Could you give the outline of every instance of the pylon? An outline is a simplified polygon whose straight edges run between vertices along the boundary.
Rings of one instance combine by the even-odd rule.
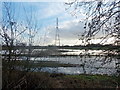
[[[60,38],[58,25],[58,17],[56,20],[56,27],[55,40],[55,46],[60,46]]]

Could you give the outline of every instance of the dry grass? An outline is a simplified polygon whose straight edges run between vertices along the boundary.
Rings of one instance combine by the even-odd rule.
[[[116,82],[120,82],[118,80],[119,77],[108,76],[104,75],[72,75],[58,74],[52,73],[52,74],[44,72],[29,72],[25,74],[25,72],[19,71],[12,71],[12,72],[8,74],[9,73],[3,72],[3,89],[7,89],[20,88],[23,90],[29,88],[35,89],[38,88],[116,88]]]

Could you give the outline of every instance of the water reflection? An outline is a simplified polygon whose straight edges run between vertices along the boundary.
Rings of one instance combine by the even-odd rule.
[[[116,75],[116,69],[114,68],[102,68],[98,69],[94,68],[86,68],[85,67],[86,73],[84,73],[84,71],[82,67],[56,67],[58,68],[52,67],[53,68],[49,67],[46,67],[39,69],[38,68],[34,71],[38,71],[36,72],[40,71],[52,73],[59,73],[70,74],[103,74],[112,75]]]
[[[70,49],[65,49],[69,52],[62,52],[63,55],[83,55],[87,54],[92,55],[100,55],[101,54],[102,56],[102,53],[103,55],[102,50],[89,50],[85,51],[87,50],[82,50]]]
[[[82,56],[84,57],[77,56],[71,57],[73,56],[69,57],[71,56],[67,56],[65,57],[48,57],[36,58],[36,61],[58,61],[59,63],[68,64],[73,64],[77,66],[75,67],[49,67],[37,68],[36,71],[41,71],[53,73],[58,73],[73,74],[102,74],[113,75],[117,75],[116,63],[116,59],[114,58],[107,58],[107,59],[103,56],[94,56],[88,57]]]
[[[71,57],[73,56],[67,56],[65,57],[46,57],[36,58],[36,61],[57,61],[61,63],[69,64],[73,64],[80,65],[84,63],[85,63],[86,67],[88,66],[101,67],[105,67],[110,68],[111,67],[115,67],[115,58],[112,58],[109,62],[109,58],[106,59],[106,61],[104,56],[99,57],[99,56],[84,57],[83,55],[83,57],[77,56]],[[32,60],[34,60],[33,58]]]
[[[101,54],[102,56],[103,52],[102,50],[87,50],[87,51],[83,49],[82,50],[76,49],[34,49],[33,51],[34,55],[36,53],[44,53],[49,54],[47,53],[51,54],[55,54],[57,52],[62,52],[58,54],[67,55],[83,55],[87,54],[92,55],[100,55]]]
[[[38,63],[40,61],[56,61],[62,64],[72,64],[76,67],[38,67],[33,69],[32,67],[31,70],[40,71],[48,72],[53,73],[57,73],[74,74],[102,74],[115,75],[120,74],[116,71],[118,70],[116,66],[116,63],[118,63],[119,59],[115,58],[117,57],[112,57],[105,55],[104,54],[102,50],[87,50],[86,52],[86,50],[64,49],[60,49],[58,50],[62,53],[58,53],[63,55],[58,56],[60,55],[55,56],[54,54],[54,56],[50,56],[49,53],[51,54],[54,51],[51,51],[44,56],[36,57],[32,57],[29,59],[35,62],[33,63]],[[45,54],[46,50],[43,50],[44,54]],[[40,54],[42,53],[38,53],[36,54]],[[49,51],[48,49],[47,53]],[[76,56],[71,56],[74,55]]]

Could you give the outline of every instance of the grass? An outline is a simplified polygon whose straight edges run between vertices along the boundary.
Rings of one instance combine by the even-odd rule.
[[[68,78],[72,78],[77,80],[81,80],[81,81],[86,83],[87,84],[91,84],[92,86],[95,85],[93,86],[97,88],[98,87],[105,87],[103,88],[108,87],[106,88],[110,87],[108,88],[112,87],[116,87],[117,82],[119,82],[118,79],[119,78],[114,76],[100,75],[67,75]]]
[[[9,82],[5,82],[7,81],[7,77],[12,77],[8,79],[10,84],[12,82],[11,86],[7,87],[10,89],[14,89],[12,88],[18,86],[24,89],[21,90],[24,90],[26,88],[30,88],[34,89],[39,88],[116,88],[117,85],[116,82],[119,83],[118,78],[120,78],[115,76],[99,75],[84,75],[86,74],[82,75],[67,75],[59,73],[60,74],[54,73],[50,74],[52,73],[42,72],[28,72],[26,73],[22,71],[12,71],[11,74],[7,74],[7,73],[3,71],[3,88],[7,89],[6,87],[8,83]],[[22,80],[24,81],[22,81],[18,83],[18,82],[24,75],[24,74],[26,75],[25,79]]]
[[[9,70],[9,69],[5,67],[9,65],[18,66],[22,66],[31,68],[38,67],[61,67],[74,66],[71,64],[62,64],[58,62],[52,61],[36,61],[38,62],[30,61],[29,63],[26,61],[19,61],[9,62],[3,61],[3,73],[2,77],[3,83],[3,90],[5,89],[12,90],[14,88],[23,88],[20,90],[24,90],[26,88],[30,88],[34,89],[39,88],[116,88],[117,85],[120,85],[120,76],[117,77],[117,76],[98,75],[88,75],[84,74],[78,75],[67,75],[59,73],[60,74],[56,73],[38,72],[30,72],[21,71],[13,69],[14,70]]]

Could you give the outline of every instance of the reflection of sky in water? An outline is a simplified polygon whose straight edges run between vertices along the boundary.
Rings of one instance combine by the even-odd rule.
[[[35,60],[42,61],[59,61],[60,63],[69,64],[75,64],[79,66],[85,64],[86,67],[100,67],[111,68],[115,68],[115,60],[114,59],[110,60],[112,61],[106,62],[110,59],[104,60],[104,57],[99,57],[97,58],[93,56],[89,58],[89,57],[84,58],[86,57],[82,57],[78,56],[74,57],[66,56],[68,57],[48,57],[42,58],[44,57],[40,58],[38,58]]]
[[[77,56],[71,57],[73,56],[69,57],[71,56],[67,56],[63,57],[44,57],[36,58],[36,60],[41,61],[59,61],[60,63],[69,64],[75,64],[78,66],[74,67],[57,67],[59,68],[45,67],[36,71],[40,71],[40,70],[45,72],[49,72],[54,73],[52,72],[58,73],[73,74],[84,74],[86,71],[86,74],[107,74],[109,75],[116,74],[115,63],[115,61],[116,63],[115,58],[111,58],[113,59],[109,58],[105,59],[105,57],[101,56],[102,57],[96,56],[92,56],[88,57],[82,56]],[[74,55],[72,54],[79,55],[81,53],[85,53],[85,50],[76,50],[66,49],[71,52],[63,52],[63,54],[70,54]],[[90,50],[86,53],[90,53],[90,55],[96,55],[102,52],[102,50]],[[84,65],[84,69],[83,68]],[[85,69],[85,71],[83,70]]]
[[[60,67],[56,68],[52,67],[45,67],[41,69],[38,69],[37,67],[36,71],[41,71],[53,73],[58,73],[73,74],[85,74],[83,73],[90,74],[105,74],[112,75],[116,74],[115,61],[115,59],[114,58],[109,61],[109,58],[105,60],[104,57],[98,57],[96,58],[95,56],[89,57],[82,57],[82,58],[78,56],[74,57],[70,57],[69,56],[65,57],[53,57],[41,58],[37,58],[38,61],[59,61],[61,63],[65,63],[76,64],[76,67]],[[83,68],[84,66],[84,70]]]
[[[50,72],[50,73],[65,73],[65,74],[85,74],[85,73],[82,67],[58,67],[58,68],[45,67],[40,70],[39,71]],[[113,75],[113,74],[116,74],[116,70],[115,69],[106,69],[107,68],[95,69],[95,68],[85,68],[86,74],[108,74],[108,75]],[[37,71],[38,71],[38,70]]]
[[[69,49],[65,49],[69,51],[70,52],[64,52],[61,54],[74,55],[80,55],[78,54],[84,55],[84,54],[97,55],[102,54],[102,50],[87,50],[89,51],[82,50],[78,50],[72,49],[74,50]]]
[[[83,50],[71,49],[57,49],[59,50],[66,51],[61,53],[64,55],[64,54],[67,55],[65,54],[70,55],[77,55],[81,54],[82,55],[86,54],[95,55],[103,54],[103,51],[101,50],[86,50],[88,51]],[[39,51],[46,51],[48,49],[34,49],[34,51],[32,52]],[[51,50],[52,52],[52,49]],[[53,51],[54,51],[54,50],[53,49]]]

